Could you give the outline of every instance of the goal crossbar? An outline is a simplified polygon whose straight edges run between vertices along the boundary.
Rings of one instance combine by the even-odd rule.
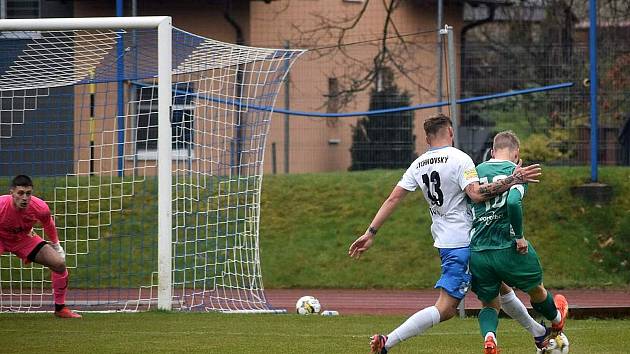
[[[0,20],[0,31],[45,31],[68,30],[103,29],[117,28],[136,29],[156,28],[161,24],[166,23],[171,24],[171,16],[143,16],[141,17],[96,17],[74,18],[57,18],[35,19],[4,19]]]

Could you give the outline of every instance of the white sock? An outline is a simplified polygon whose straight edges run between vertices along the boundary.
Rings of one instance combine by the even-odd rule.
[[[409,318],[402,324],[388,335],[388,339],[385,345],[385,349],[389,349],[404,340],[422,333],[432,326],[437,325],[440,321],[440,315],[437,307],[431,306],[417,312]]]
[[[495,344],[499,345],[498,344],[498,342],[494,333],[493,332],[489,332],[485,335],[484,340],[484,341],[488,339],[488,338],[492,338],[494,340]]]
[[[519,300],[513,290],[505,295],[501,295],[501,306],[504,312],[519,323],[524,328],[535,337],[541,336],[545,334],[546,330],[544,326],[534,320],[529,314],[523,303]]]
[[[560,311],[557,311],[557,315],[556,316],[552,321],[552,323],[556,324],[560,323],[562,318],[561,315]]]

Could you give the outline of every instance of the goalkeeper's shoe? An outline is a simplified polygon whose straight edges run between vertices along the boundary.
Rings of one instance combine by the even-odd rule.
[[[497,345],[494,337],[487,337],[484,343],[484,349],[483,353],[486,354],[496,354],[500,353],[500,350]]]
[[[555,334],[562,332],[564,327],[566,318],[568,314],[569,307],[568,302],[564,296],[560,294],[556,294],[554,297],[554,302],[557,309],[560,314],[561,318],[559,324],[552,323],[552,329]]]
[[[68,308],[64,306],[63,308],[58,311],[55,311],[55,316],[61,318],[79,318],[83,317],[81,315],[74,312]]]
[[[387,350],[385,347],[385,345],[387,341],[387,336],[378,334],[376,334],[371,337],[370,338],[370,343],[371,353],[374,354],[387,354]]]

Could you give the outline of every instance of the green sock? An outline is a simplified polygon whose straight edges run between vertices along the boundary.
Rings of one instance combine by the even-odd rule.
[[[483,307],[479,313],[478,318],[480,328],[482,337],[485,337],[488,332],[492,332],[496,335],[498,324],[498,315],[497,311],[493,308],[487,307]]]
[[[544,316],[547,320],[551,321],[555,319],[558,313],[551,293],[548,290],[546,299],[542,302],[538,303],[531,303],[532,307],[539,313]]]

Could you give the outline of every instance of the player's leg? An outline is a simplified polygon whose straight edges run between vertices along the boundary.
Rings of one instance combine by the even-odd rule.
[[[501,307],[506,314],[516,321],[525,329],[535,337],[546,336],[547,329],[542,324],[537,322],[528,312],[525,306],[516,295],[512,288],[503,283],[502,284],[500,290],[500,299]]]
[[[503,253],[503,261],[507,265],[504,269],[503,279],[510,284],[528,293],[533,308],[544,317],[552,322],[552,329],[556,330],[556,334],[562,329],[559,326],[564,324],[564,319],[566,316],[566,311],[558,311],[554,302],[552,295],[542,286],[543,274],[541,263],[534,248],[530,243],[527,254],[521,254],[517,252],[515,248],[506,249]],[[540,348],[545,346],[547,341],[553,333],[546,329],[545,334],[538,335],[534,334],[535,344]],[[559,294],[558,298],[564,300],[564,305],[567,305],[563,296]]]
[[[510,256],[513,262],[510,268],[511,284],[528,293],[533,308],[547,319],[552,322],[552,327],[556,332],[560,332],[563,328],[565,319],[568,312],[568,304],[564,295],[558,295],[554,296],[543,287],[543,270],[538,256],[534,248],[530,243],[527,254],[520,254],[514,249],[509,249],[512,253]]]
[[[458,304],[465,295],[468,289],[471,280],[471,276],[467,270],[470,251],[466,246],[465,248],[445,249],[440,249],[440,255],[442,263],[441,270],[441,276],[435,287],[440,289],[440,294],[435,305],[421,310],[414,314],[398,327],[386,336],[377,334],[372,337],[371,344],[372,353],[387,353],[388,350],[402,341],[414,336],[421,334],[431,327],[436,325],[440,322],[445,321],[456,315]]]
[[[565,297],[560,294],[553,296],[550,292],[545,289],[542,283],[527,291],[530,296],[530,300],[533,308],[544,316],[544,317],[552,322],[552,329],[557,333],[562,332],[568,312],[568,303]]]
[[[29,253],[27,257],[28,261],[37,263],[47,267],[51,270],[51,276],[55,308],[55,316],[63,318],[79,318],[82,316],[73,312],[65,306],[65,300],[68,283],[68,279],[69,275],[63,258],[48,244],[42,240]]]
[[[479,325],[481,334],[484,339],[484,354],[496,354],[499,352],[498,347],[497,335],[498,321],[498,316],[500,308],[500,301],[498,296],[489,301],[482,301],[482,308],[479,313],[478,318]]]
[[[542,286],[544,285],[540,284],[527,291],[530,296],[530,301],[534,309],[552,322],[551,328],[546,328],[546,334],[534,338],[536,347],[540,350],[546,348],[550,340],[562,332],[565,320],[568,313],[568,304],[564,296],[559,294],[554,296]]]
[[[496,333],[498,325],[498,314],[501,306],[499,298],[501,281],[495,268],[496,264],[495,259],[495,255],[496,251],[492,250],[471,252],[470,263],[470,269],[472,273],[472,289],[482,303],[483,307],[480,312],[478,318],[481,334],[484,339],[483,353],[493,354],[498,352]]]
[[[440,294],[435,305],[423,309],[417,312],[410,317],[402,324],[386,336],[377,334],[371,338],[371,348],[373,353],[386,353],[390,348],[407,339],[421,334],[430,328],[453,317],[456,313],[458,304],[462,300],[453,297],[447,293],[444,289],[440,289]]]

